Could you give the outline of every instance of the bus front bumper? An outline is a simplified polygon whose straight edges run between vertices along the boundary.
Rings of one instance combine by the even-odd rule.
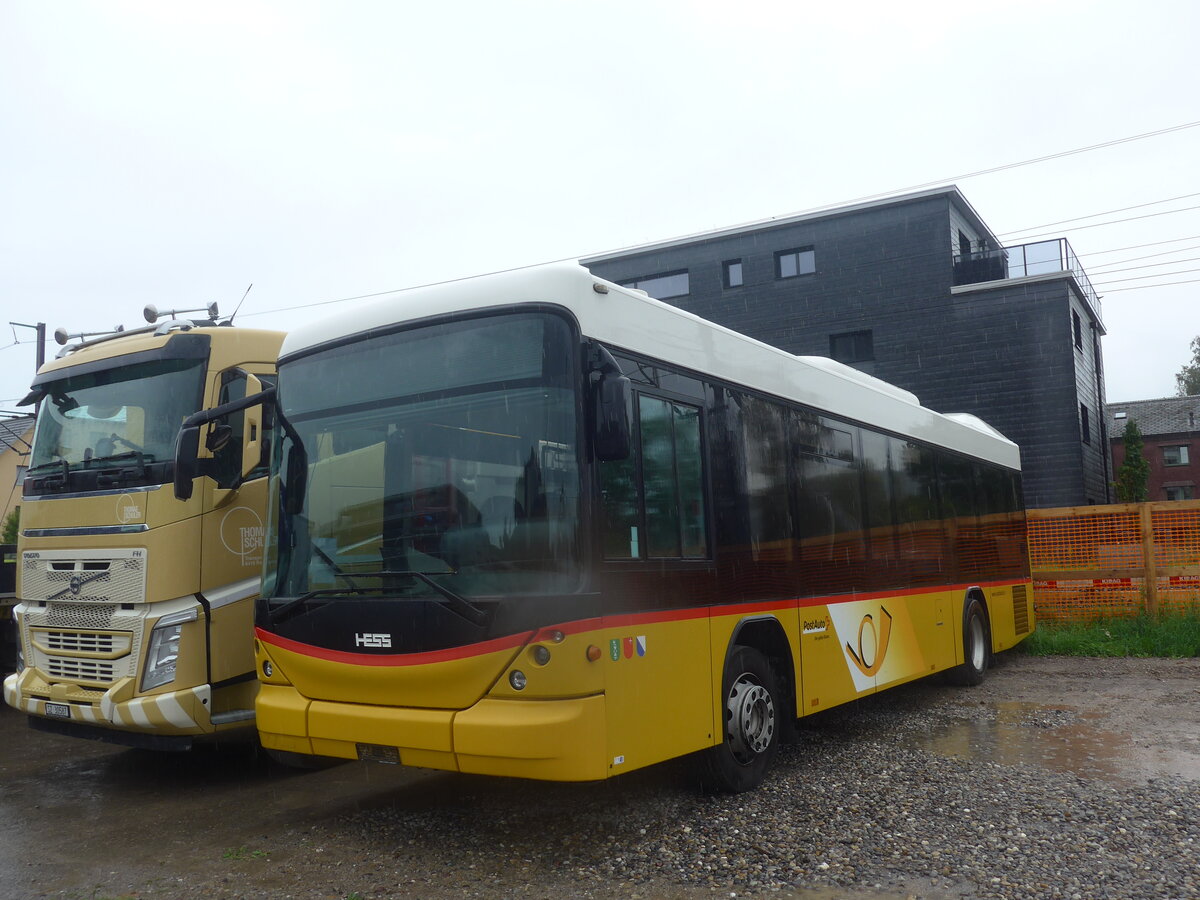
[[[255,705],[261,743],[265,748],[301,754],[380,761],[460,772],[559,781],[585,781],[605,779],[610,773],[607,759],[604,695],[556,700],[520,700],[485,698],[462,711],[386,707],[308,700],[290,686],[262,684]]]

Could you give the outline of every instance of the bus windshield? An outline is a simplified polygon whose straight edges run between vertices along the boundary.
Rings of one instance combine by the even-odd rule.
[[[108,369],[64,377],[41,385],[44,399],[38,418],[30,458],[30,471],[49,466],[86,467],[124,456],[139,457],[145,463],[171,459],[180,423],[202,406],[204,361],[196,359],[167,359],[158,361],[114,366]]]
[[[278,399],[285,426],[275,450],[264,598],[282,601],[316,592],[432,596],[439,586],[468,597],[569,592],[578,581],[579,481],[575,372],[577,340],[566,320],[551,314],[512,313],[428,326],[365,339],[313,354],[281,366]]]

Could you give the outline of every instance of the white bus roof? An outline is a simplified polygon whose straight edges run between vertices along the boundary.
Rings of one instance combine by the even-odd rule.
[[[284,339],[279,361],[332,342],[399,324],[447,314],[534,303],[555,304],[573,313],[583,334],[617,351],[622,349],[892,432],[1017,469],[1021,467],[1018,447],[978,418],[967,414],[943,415],[921,406],[915,395],[827,358],[795,356],[630,289],[602,280],[578,264],[558,263],[402,290],[349,309],[333,317],[293,329]]]

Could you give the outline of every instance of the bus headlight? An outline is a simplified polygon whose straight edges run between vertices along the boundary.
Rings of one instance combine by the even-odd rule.
[[[175,677],[179,645],[182,629],[181,623],[165,626],[159,625],[152,630],[141,686],[143,692],[173,681]]]

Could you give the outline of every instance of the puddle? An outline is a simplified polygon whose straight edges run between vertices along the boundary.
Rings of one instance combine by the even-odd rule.
[[[938,755],[1008,765],[1030,765],[1048,771],[1123,782],[1175,774],[1191,780],[1200,780],[1200,753],[1155,743],[1153,736],[1133,736],[1104,730],[1095,724],[1099,716],[1079,715],[1068,709],[1016,702],[1005,702],[992,705],[993,715],[939,726],[915,739],[918,745]]]

